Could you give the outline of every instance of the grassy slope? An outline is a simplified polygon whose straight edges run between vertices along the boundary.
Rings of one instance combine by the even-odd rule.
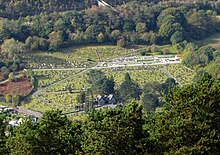
[[[220,33],[215,33],[217,34],[212,35],[209,37],[205,39],[198,41],[193,41],[194,43],[200,46],[208,45],[213,47],[217,49],[218,50],[220,50]]]
[[[43,102],[36,99],[32,97],[28,104],[23,105],[24,108],[28,108],[35,109],[41,111],[45,111],[54,108],[59,108],[63,110],[63,112],[68,112],[73,111],[76,104],[76,97],[78,93],[70,93],[66,92],[66,87],[69,86],[74,90],[81,91],[84,87],[86,88],[90,87],[90,85],[87,80],[88,80],[87,74],[81,74],[73,77],[64,82],[55,85],[45,90],[49,92],[43,93],[40,97],[44,100],[51,101],[49,102]],[[125,55],[137,51],[147,49],[149,48],[149,46],[141,45],[134,51],[133,49],[126,49],[120,48],[116,46],[108,46],[96,46],[74,47],[68,48],[57,51],[49,54],[46,52],[36,52],[29,55],[33,57],[37,55],[43,57],[47,54],[49,56],[58,58],[61,60],[74,61],[80,63],[87,60],[89,58],[97,62],[98,58],[96,53],[96,49],[98,49],[103,60],[107,60],[108,58],[112,58]],[[116,85],[117,89],[123,80],[125,72],[129,72],[133,80],[137,82],[143,88],[144,83],[151,81],[164,82],[168,76],[161,70],[164,67],[162,66],[150,66],[144,69],[136,70],[140,67],[133,67],[114,69],[103,69],[102,71],[108,76],[112,75],[115,79]],[[40,86],[52,83],[66,76],[74,74],[77,71],[59,71],[38,71],[34,74],[42,75],[38,77]],[[191,81],[192,77],[188,75],[188,70],[182,69],[181,68],[186,68],[180,64],[178,65],[173,65],[166,69],[182,84],[187,83]],[[162,51],[165,49],[170,49],[171,54],[176,54],[175,50],[172,46],[168,45],[158,46],[158,49]],[[180,69],[184,73],[181,73],[183,80],[182,80],[178,71]],[[155,52],[150,55],[155,55],[160,54],[160,52]],[[71,53],[70,57],[67,55]],[[134,55],[140,55],[139,53]],[[40,64],[40,62],[36,63],[38,62],[35,63]]]

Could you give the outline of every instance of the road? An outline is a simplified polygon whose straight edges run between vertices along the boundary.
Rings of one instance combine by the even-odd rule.
[[[20,113],[21,113],[34,116],[39,118],[40,117],[44,114],[43,113],[38,111],[28,109],[20,108],[22,107],[18,107],[14,109],[19,112]]]

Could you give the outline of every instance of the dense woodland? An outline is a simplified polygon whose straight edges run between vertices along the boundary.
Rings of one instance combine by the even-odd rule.
[[[182,42],[183,40],[202,39],[214,33],[219,31],[219,20],[214,16],[218,13],[213,9],[208,7],[200,9],[197,5],[191,4],[191,6],[178,5],[172,6],[158,3],[154,4],[154,3],[132,2],[116,6],[117,12],[107,7],[98,7],[94,6],[85,10],[76,11],[52,12],[54,13],[42,12],[39,14],[31,16],[19,17],[18,19],[12,20],[5,18],[1,18],[0,39],[2,42],[6,39],[12,38],[26,44],[27,49],[33,50],[40,49],[48,49],[53,50],[58,48],[66,43],[76,43],[80,44],[97,43],[109,43],[116,44],[117,42],[125,42],[122,46],[127,43],[146,44],[163,44],[170,43],[174,44]]]
[[[209,70],[213,76],[219,76],[218,73],[212,73],[214,67],[220,52],[208,47],[200,48],[190,43],[193,40],[200,40],[220,31],[219,27],[220,23],[216,16],[218,13],[218,2],[200,3],[202,2],[190,3],[169,2],[157,3],[153,3],[138,1],[132,1],[132,2],[115,5],[117,12],[107,7],[100,7],[94,6],[84,10],[75,10],[60,12],[56,11],[52,12],[42,12],[36,15],[23,17],[21,16],[17,19],[12,20],[7,18],[0,19],[0,35],[2,59],[6,60],[7,64],[13,64],[14,70],[24,68],[26,62],[20,62],[19,57],[19,53],[38,50],[56,50],[62,47],[71,45],[104,44],[117,44],[118,46],[125,47],[137,44],[152,45],[157,45],[172,44],[183,57],[185,64],[191,68],[199,68],[207,66],[206,70]],[[208,65],[211,61],[212,63]]]

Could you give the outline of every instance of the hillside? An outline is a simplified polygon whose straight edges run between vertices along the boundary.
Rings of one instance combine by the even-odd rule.
[[[48,0],[3,0],[5,1],[0,1],[0,17],[14,18],[23,17],[30,15],[40,14],[42,12],[54,12],[54,11],[58,12],[70,10],[80,10],[84,9],[89,8],[93,5],[97,5],[97,1],[95,0],[64,0],[60,1]],[[112,1],[110,0],[106,0],[106,2],[107,2],[114,6],[120,4],[128,2],[133,0],[116,0]]]

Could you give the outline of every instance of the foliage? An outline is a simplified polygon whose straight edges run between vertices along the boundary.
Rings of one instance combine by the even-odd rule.
[[[83,132],[82,149],[84,154],[113,154],[117,155],[132,154],[139,154],[144,153],[144,147],[142,144],[142,140],[147,136],[142,127],[143,123],[142,112],[142,107],[134,102],[133,104],[129,104],[126,108],[121,108],[104,110],[95,112],[96,113],[91,113],[88,117],[88,119],[83,126]]]
[[[183,61],[185,65],[191,68],[195,67],[195,66],[199,65],[203,67],[204,67],[210,63],[210,62],[214,60],[213,54],[216,50],[213,48],[209,46],[203,46],[198,49],[194,49],[190,51],[188,49],[188,51],[184,53]]]
[[[149,129],[151,134],[151,140],[155,142],[155,146],[154,153],[159,154],[218,154],[219,150],[219,128],[218,130],[219,122],[219,116],[218,118],[219,110],[219,91],[220,85],[219,80],[214,80],[210,75],[206,74],[200,77],[198,81],[191,85],[184,86],[183,88],[177,88],[169,94],[166,100],[169,104],[165,108],[161,115],[158,115],[150,119]]]
[[[6,121],[5,123],[6,118],[4,114],[0,114],[0,154],[7,154],[8,153],[6,145],[6,139],[7,139],[5,134],[6,130]]]
[[[12,72],[8,75],[8,79],[9,81],[13,81],[15,77],[13,72]]]
[[[107,95],[113,93],[114,93],[114,79],[109,79],[105,76],[103,72],[99,70],[91,70],[88,74],[89,78],[89,81],[91,84],[92,85],[91,88],[93,92],[101,95]]]
[[[86,3],[90,5],[97,3],[95,0],[78,2],[74,0],[68,0],[64,2],[53,2],[49,1],[28,3],[24,0],[20,0],[17,5],[15,2],[9,3],[8,0],[1,3],[2,8],[1,10],[8,10],[4,11],[4,16],[15,19],[13,20],[2,18],[1,20],[0,35],[0,41],[6,40],[9,38],[13,38],[20,41],[25,42],[26,48],[30,50],[44,50],[48,49],[53,50],[61,47],[67,43],[85,44],[96,43],[106,43],[117,44],[121,47],[124,47],[127,43],[156,44],[161,44],[170,43],[171,36],[173,35],[173,41],[177,39],[182,40],[181,38],[188,40],[192,38],[198,39],[202,39],[214,33],[219,31],[219,22],[215,15],[210,12],[210,7],[217,7],[216,3],[210,2],[205,4],[200,8],[196,5],[190,2],[185,3],[179,2],[163,2],[164,5],[159,4],[157,0],[151,1],[138,1],[135,3],[126,3],[126,5],[118,5],[123,1],[108,1],[108,2],[117,6],[118,13],[107,7],[85,7]],[[177,30],[178,31],[182,34],[174,36]],[[34,11],[29,9],[33,6],[34,3]],[[74,5],[78,10],[72,9]],[[80,10],[83,8],[87,8],[86,10]],[[50,8],[54,5],[54,9]],[[23,10],[20,8],[26,8]],[[17,17],[22,16],[22,18]]]
[[[79,139],[79,135],[81,132],[78,124],[74,123],[73,126],[70,121],[65,117],[61,116],[61,111],[57,110],[53,110],[45,113],[41,119],[37,123],[33,123],[30,119],[23,122],[20,126],[15,128],[7,140],[7,144],[12,154],[75,154],[77,150],[80,150]]]
[[[85,92],[82,92],[78,95],[77,95],[76,99],[78,104],[82,104],[85,103],[86,98],[85,94],[86,96]]]
[[[53,32],[49,34],[49,43],[50,41],[49,49],[51,50],[55,50],[63,44],[63,39],[60,31],[57,32],[53,31]]]
[[[141,92],[141,90],[138,84],[132,81],[130,76],[129,73],[126,73],[124,77],[124,81],[122,82],[120,86],[119,91],[120,96],[123,101],[127,101],[133,98],[138,99],[139,99]]]
[[[16,41],[12,38],[13,39],[5,39],[3,44],[1,46],[1,51],[3,54],[6,60],[7,59],[16,59],[16,54],[24,51],[24,44],[18,41]]]
[[[184,40],[183,35],[183,33],[179,31],[177,31],[171,36],[170,41],[172,44],[173,45],[174,45],[183,41]]]

